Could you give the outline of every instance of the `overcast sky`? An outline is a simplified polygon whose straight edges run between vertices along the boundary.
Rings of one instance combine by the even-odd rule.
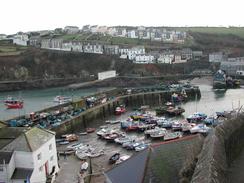
[[[141,25],[148,26],[231,26],[244,26],[244,21],[243,0],[119,0],[37,0],[1,0],[0,3],[1,8],[0,13],[0,33],[4,33],[8,34],[15,33],[19,31],[28,31],[53,29],[59,27],[63,27],[67,25],[75,25],[81,27],[86,24],[97,25],[124,25],[137,26]]]

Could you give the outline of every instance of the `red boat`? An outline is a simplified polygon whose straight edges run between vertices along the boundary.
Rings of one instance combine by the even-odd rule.
[[[126,110],[124,106],[119,106],[121,107],[116,107],[115,114],[117,115],[121,115],[121,114],[126,112]]]
[[[23,101],[13,100],[13,101],[6,103],[5,104],[8,109],[19,109],[23,108]]]

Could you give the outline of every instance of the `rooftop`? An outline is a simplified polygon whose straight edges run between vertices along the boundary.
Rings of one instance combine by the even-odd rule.
[[[13,152],[0,152],[0,164],[9,164],[10,161],[12,156]]]
[[[52,138],[55,134],[56,133],[35,127],[34,128],[28,129],[24,128],[24,129],[18,131],[19,128],[4,128],[4,130],[0,130],[0,143],[2,150],[7,151],[15,151],[15,150],[28,152],[32,152],[36,150]],[[7,133],[5,132],[5,133],[2,131],[8,131]],[[8,137],[8,138],[5,137],[9,136]]]

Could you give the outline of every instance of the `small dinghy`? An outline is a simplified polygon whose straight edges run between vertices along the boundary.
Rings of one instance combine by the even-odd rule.
[[[111,164],[112,164],[116,163],[117,159],[118,161],[120,157],[120,153],[116,153],[110,157],[109,162]]]

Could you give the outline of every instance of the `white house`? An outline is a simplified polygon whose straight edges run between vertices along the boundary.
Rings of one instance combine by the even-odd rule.
[[[92,53],[99,54],[103,54],[103,45],[96,44],[92,44],[88,43],[88,44],[83,45],[83,49],[84,53]]]
[[[64,28],[64,32],[66,32],[68,34],[75,34],[79,32],[79,27],[75,26],[67,26],[65,27]]]
[[[92,33],[97,33],[98,29],[99,29],[98,25],[94,25],[90,27],[91,34]]]
[[[58,164],[56,147],[55,138],[55,133],[53,132],[35,127],[30,129],[24,128],[12,128],[14,127],[6,128],[8,127],[0,129],[0,142],[1,146],[0,153],[0,182],[9,183],[14,183],[27,182],[27,180],[31,183],[46,183],[47,180],[54,182],[56,174],[59,170]]]
[[[134,60],[133,63],[140,64],[147,64],[154,63],[154,56],[150,55],[136,55]]]
[[[27,46],[28,44],[29,38],[27,34],[18,34],[14,36],[13,39],[13,43],[18,45]]]
[[[172,64],[172,63],[174,59],[174,54],[169,54],[171,53],[167,54],[160,54],[158,59],[157,60],[158,63],[161,63]]]
[[[141,55],[145,54],[145,50],[144,46],[135,46],[137,47],[133,47],[130,49],[129,50],[127,54],[129,60],[134,60],[136,56],[137,55]]]
[[[138,31],[136,30],[131,30],[127,32],[127,37],[130,38],[138,38]]]
[[[174,59],[173,65],[174,64],[181,63],[185,63],[188,61],[186,59],[182,59],[182,58],[181,54],[175,54]]]
[[[110,78],[116,77],[116,71],[114,70],[110,70],[112,71],[107,71],[98,73],[98,80],[102,80]]]
[[[121,37],[126,37],[127,33],[127,30],[124,28],[117,28],[116,31],[116,36]]]
[[[222,53],[224,52],[217,52],[209,54],[209,62],[220,62],[228,60],[227,59],[227,57]]]

